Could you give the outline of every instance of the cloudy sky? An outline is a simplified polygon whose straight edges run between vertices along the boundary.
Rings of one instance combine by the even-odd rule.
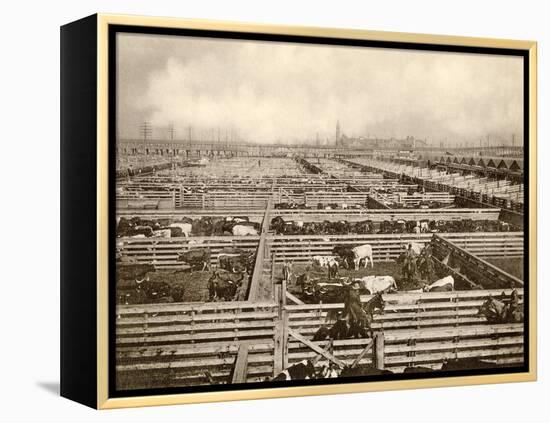
[[[409,51],[403,50],[328,46],[133,34],[119,34],[117,41],[117,128],[120,138],[140,137],[140,126],[143,121],[151,122],[154,138],[168,138],[168,126],[173,125],[177,138],[186,139],[191,125],[193,137],[217,137],[219,127],[222,140],[228,134],[255,142],[290,142],[329,138],[333,141],[337,119],[347,136],[405,137],[410,135],[437,145],[442,141],[451,144],[479,144],[479,139],[510,141],[513,133],[518,143],[522,140],[523,117],[522,60],[516,57]]]

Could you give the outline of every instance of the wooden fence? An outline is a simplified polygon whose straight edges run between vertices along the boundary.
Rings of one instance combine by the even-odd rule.
[[[326,346],[325,342],[312,342],[311,338],[321,325],[331,323],[327,319],[330,311],[342,310],[344,304],[287,305],[283,300],[280,304],[272,302],[243,302],[192,304],[157,304],[133,306],[118,305],[116,312],[116,366],[118,387],[129,389],[160,386],[183,386],[221,382],[257,382],[271,377],[285,366],[314,356]],[[440,293],[404,293],[383,295],[386,305],[384,313],[375,315],[373,328],[383,335],[383,362],[375,364],[400,372],[404,367],[418,365],[438,368],[445,359],[476,357],[494,361],[496,364],[519,363],[523,360],[523,324],[490,325],[476,313],[484,299],[490,295],[494,297],[501,294],[501,290],[483,290]],[[349,365],[358,358],[370,341],[366,339],[349,339],[333,342],[333,354],[321,358],[320,365],[332,356]],[[357,361],[361,364],[372,364],[373,353],[365,354]],[[370,296],[363,296],[361,301],[368,301]],[[523,292],[520,288],[519,293],[522,302]]]
[[[258,247],[259,236],[246,236],[242,237],[228,236],[219,236],[217,237],[169,238],[117,238],[116,243],[117,250],[124,255],[134,260],[139,263],[153,263],[157,269],[182,268],[182,263],[177,261],[178,254],[192,249],[203,248],[209,248],[211,252],[211,264],[216,264],[218,256],[224,248],[233,247],[252,251],[256,251]]]
[[[423,202],[438,202],[445,205],[449,205],[453,204],[455,200],[455,196],[445,192],[438,192],[416,193],[409,195],[406,193],[401,192],[387,193],[375,193],[371,196],[379,202],[386,205],[393,206],[397,205],[405,207],[418,206]]]
[[[140,306],[118,306],[116,326],[116,359],[117,385],[120,389],[129,388],[184,386],[210,383],[209,375],[217,382],[227,382],[235,366],[240,346],[252,341],[247,348],[247,372],[245,381],[273,376],[273,349],[274,327],[278,314],[276,306],[273,302],[231,302],[227,303],[186,304],[164,304]]]
[[[268,239],[272,253],[277,262],[287,261],[307,263],[311,261],[311,257],[315,255],[330,255],[335,245],[342,245],[357,246],[369,243],[373,249],[373,257],[375,261],[395,260],[401,254],[408,243],[413,242],[424,245],[431,242],[433,234],[384,234],[307,236],[271,235]],[[498,232],[480,233],[453,233],[439,234],[444,238],[480,257],[523,257],[523,232]]]
[[[260,286],[264,271],[264,267],[266,264],[266,258],[269,260],[270,255],[269,248],[266,241],[270,223],[270,214],[272,203],[270,199],[266,208],[262,223],[259,241],[256,253],[255,263],[249,288],[248,297],[247,297],[249,301],[257,301],[260,297]]]
[[[345,210],[341,209],[331,210],[297,209],[271,209],[271,217],[281,216],[286,220],[295,220],[307,222],[322,222],[326,220],[334,222],[344,220],[350,222],[356,222],[368,220],[375,222],[405,220],[405,221],[420,220],[451,221],[468,219],[475,220],[498,220],[500,209],[492,208],[455,208],[451,209],[399,209],[387,210],[371,209],[367,210],[361,209],[351,209]],[[181,219],[182,217],[199,218],[206,216],[216,217],[239,216],[248,216],[251,221],[261,222],[264,214],[264,210],[239,207],[230,210],[226,209],[158,210],[127,210],[121,209],[117,210],[117,215],[122,217],[165,218]]]
[[[516,239],[517,245],[513,246],[509,244],[505,246],[501,244],[496,244],[499,251],[494,251],[495,243],[495,238],[489,239],[485,239],[472,251],[471,240],[469,245],[467,240],[462,240],[457,242],[448,237],[444,238],[438,235],[434,236],[431,244],[437,259],[448,257],[461,266],[462,273],[472,274],[483,285],[487,284],[496,287],[516,287],[523,286],[523,281],[516,277],[485,261],[482,257],[506,257],[506,254],[517,254],[522,257],[524,253],[523,237]]]
[[[356,246],[366,244],[372,245],[375,261],[396,259],[407,243],[414,242],[424,245],[431,241],[433,234],[404,234],[330,235],[309,236],[301,235],[266,235],[266,244],[262,250],[264,254],[268,251],[275,256],[277,261],[310,262],[312,255],[331,255],[334,245],[345,245]],[[176,261],[178,254],[193,248],[209,248],[211,252],[211,260],[214,265],[223,248],[232,247],[255,251],[259,248],[260,236],[215,236],[209,237],[175,238],[120,238],[116,240],[117,250],[140,263],[153,263],[160,269],[181,267],[181,262]],[[488,258],[495,257],[523,257],[523,232],[495,232],[485,233],[448,233],[439,235],[478,257]]]

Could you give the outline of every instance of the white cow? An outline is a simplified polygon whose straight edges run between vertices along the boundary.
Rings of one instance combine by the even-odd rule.
[[[362,286],[371,294],[375,294],[379,292],[385,293],[397,291],[397,286],[395,280],[392,276],[367,276],[360,279]]]
[[[169,225],[169,227],[180,228],[186,238],[191,234],[192,228],[192,224],[188,223],[173,223]]]
[[[328,267],[330,263],[330,265],[334,265],[334,263],[338,264],[337,257],[332,255],[323,256],[319,255],[317,255],[312,257],[312,263],[322,267]]]
[[[258,235],[258,231],[254,228],[250,226],[240,225],[235,225],[232,230],[233,236],[237,236]]]
[[[159,229],[161,230],[157,230],[153,231],[153,237],[160,238],[170,238],[171,236],[171,231],[168,229]]]
[[[437,292],[454,291],[454,280],[453,276],[449,275],[429,285],[425,285],[423,289],[426,292]]]
[[[371,244],[365,244],[351,249],[354,255],[354,260],[355,270],[358,270],[362,259],[365,259],[365,269],[370,259],[371,267],[374,267],[373,258],[373,252]]]
[[[429,222],[425,220],[421,221],[420,220],[420,224],[421,232],[426,233],[429,231]]]
[[[405,247],[405,249],[408,249],[409,245],[411,246],[411,249],[414,255],[420,255],[420,254],[423,249],[424,248],[422,244],[415,242],[409,242]]]

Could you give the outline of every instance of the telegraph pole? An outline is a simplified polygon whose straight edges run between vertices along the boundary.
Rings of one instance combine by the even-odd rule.
[[[146,146],[147,140],[151,138],[152,133],[152,129],[150,124],[148,121],[144,121],[141,125],[140,127],[140,131],[143,139],[144,151],[144,156],[146,153]]]
[[[171,123],[168,129],[169,137],[171,141],[173,141],[175,136],[175,130],[173,124]]]

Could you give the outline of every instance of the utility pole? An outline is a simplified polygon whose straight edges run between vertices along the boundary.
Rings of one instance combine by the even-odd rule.
[[[149,122],[145,121],[141,124],[140,129],[140,131],[144,142],[151,137],[152,133],[152,129]]]
[[[140,127],[140,131],[143,139],[144,151],[144,156],[146,153],[146,146],[147,140],[151,138],[152,133],[152,129],[149,122],[148,121],[144,121],[141,125]]]
[[[174,123],[171,123],[168,129],[169,137],[172,142],[174,139],[175,134],[175,130],[173,124]]]

